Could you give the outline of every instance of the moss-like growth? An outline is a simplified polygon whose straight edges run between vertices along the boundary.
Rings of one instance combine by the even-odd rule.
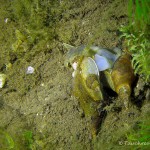
[[[131,147],[136,150],[137,149],[141,149],[145,150],[149,148],[147,147],[150,147],[149,143],[150,139],[150,134],[149,136],[150,130],[150,124],[149,120],[147,121],[148,120],[144,120],[141,122],[137,123],[133,129],[128,133],[127,133],[126,137],[127,136],[128,143],[138,143],[140,144],[136,144]]]
[[[33,138],[32,131],[28,130],[26,130],[23,134],[23,136],[25,143],[27,149],[32,150],[33,146]]]
[[[15,147],[14,141],[10,135],[5,131],[4,132],[1,128],[0,131],[0,148],[3,149],[9,149],[7,150],[12,149]]]
[[[56,1],[55,2],[51,1],[47,1],[33,0],[34,1],[28,0],[15,0],[11,2],[11,12],[12,10],[11,16],[11,20],[12,20],[18,24],[16,31],[16,40],[14,44],[12,45],[14,53],[18,56],[16,57],[22,57],[22,55],[28,51],[33,51],[32,48],[38,44],[39,42],[42,48],[48,41],[53,42],[53,41],[56,37],[57,36],[55,31],[57,22],[59,21],[61,14],[61,13],[63,9],[60,8],[60,3]]]
[[[33,148],[33,141],[34,143],[33,138],[32,131],[28,130],[25,130],[21,132],[20,131],[18,135],[17,133],[16,131],[16,133],[17,135],[12,135],[14,134],[9,133],[5,130],[4,129],[0,129],[0,149],[15,150],[21,150],[19,149],[28,150],[32,150]]]
[[[148,0],[135,0],[135,3],[134,0],[129,0],[128,11],[129,21],[131,22],[129,22],[131,26],[132,22],[136,23],[134,25],[134,30],[137,31],[141,30],[143,31],[147,30],[147,26],[150,25],[150,16],[149,18],[150,12],[150,1]]]

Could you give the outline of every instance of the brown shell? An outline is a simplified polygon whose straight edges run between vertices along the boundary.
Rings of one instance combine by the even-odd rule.
[[[116,62],[114,65],[113,70],[111,76],[112,74],[112,79],[114,84],[115,90],[118,93],[119,97],[124,98],[122,97],[127,96],[129,97],[131,93],[131,86],[135,78],[134,71],[131,64],[131,56],[128,54],[126,53],[121,56],[120,57]]]

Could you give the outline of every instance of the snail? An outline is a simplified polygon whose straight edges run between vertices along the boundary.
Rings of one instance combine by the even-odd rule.
[[[72,46],[68,45],[64,45],[66,46],[64,47],[71,48],[67,53],[65,64],[65,66],[69,66],[69,64],[71,65],[74,70],[73,75],[73,93],[75,96],[79,101],[81,106],[84,111],[85,115],[91,117],[91,130],[93,137],[95,137],[98,131],[100,120],[100,116],[98,110],[99,105],[105,100],[105,94],[103,89],[104,83],[100,79],[104,79],[102,78],[101,77],[102,72],[107,83],[107,86],[116,92],[118,95],[124,102],[126,109],[128,106],[128,102],[130,97],[131,91],[131,86],[134,80],[134,72],[131,65],[130,59],[130,55],[126,53],[122,54],[121,50],[116,48],[112,50],[107,49],[105,48],[94,46],[87,47],[83,45],[80,46],[76,48]]]
[[[134,71],[131,64],[131,56],[127,53],[126,53],[121,56],[120,57],[116,62],[114,65],[113,69],[112,70],[111,76],[114,84],[115,91],[118,95],[120,99],[124,101],[125,108],[128,109],[129,101],[131,93],[131,88],[133,83],[135,79]]]

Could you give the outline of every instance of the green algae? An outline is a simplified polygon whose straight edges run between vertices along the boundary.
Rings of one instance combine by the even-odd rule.
[[[13,149],[15,145],[14,141],[10,135],[6,132],[1,129],[0,130],[0,149],[9,149],[7,150]]]

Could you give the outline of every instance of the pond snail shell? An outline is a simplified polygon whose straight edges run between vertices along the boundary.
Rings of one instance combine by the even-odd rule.
[[[126,53],[119,57],[119,58],[114,65],[113,69],[111,74],[114,85],[115,90],[118,95],[121,98],[119,99],[123,99],[126,106],[124,107],[128,107],[127,104],[129,100],[131,93],[131,89],[132,83],[133,83],[135,78],[134,71],[131,64],[131,56],[128,54]]]

